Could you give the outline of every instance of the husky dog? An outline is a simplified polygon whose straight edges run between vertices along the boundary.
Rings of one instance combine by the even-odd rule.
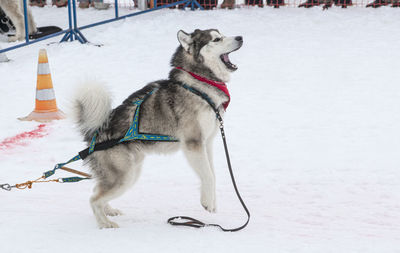
[[[105,150],[92,153],[87,159],[89,165],[96,179],[96,185],[90,201],[95,217],[100,228],[116,228],[117,224],[109,220],[106,216],[113,216],[121,214],[119,210],[111,208],[108,202],[124,193],[138,178],[144,158],[147,153],[169,153],[182,149],[191,167],[197,172],[201,182],[201,204],[208,212],[216,212],[215,179],[213,161],[212,141],[218,129],[218,122],[214,111],[206,101],[181,85],[185,84],[206,94],[223,114],[223,107],[230,98],[219,89],[193,77],[193,73],[204,79],[222,83],[229,81],[230,73],[237,71],[237,66],[231,63],[228,54],[242,47],[243,41],[242,36],[230,37],[225,37],[217,29],[203,30],[197,30],[190,34],[180,30],[177,35],[180,44],[172,58],[171,63],[172,69],[169,74],[169,79],[152,82],[132,94],[119,106],[112,110],[109,94],[101,85],[92,82],[82,86],[74,100],[75,118],[85,141],[90,144],[93,136],[97,132],[96,143],[124,137],[132,123],[136,108],[135,101],[145,99],[140,107],[139,132],[172,136],[177,138],[180,142],[170,142],[135,140],[121,143]],[[148,94],[157,89],[152,95]]]
[[[0,0],[0,7],[5,13],[15,26],[16,31],[15,35],[8,38],[9,42],[12,42],[25,39],[25,32],[24,13],[23,0]],[[29,34],[33,34],[37,32],[37,28],[30,9],[29,5],[27,0],[28,30]]]

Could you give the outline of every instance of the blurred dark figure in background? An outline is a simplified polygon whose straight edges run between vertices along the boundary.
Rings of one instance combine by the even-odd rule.
[[[52,0],[52,5],[56,5],[58,7],[66,7],[68,4],[68,0]]]
[[[235,8],[235,0],[224,0],[222,4],[221,3],[221,8],[225,9],[226,8],[231,9]]]
[[[307,1],[299,5],[298,7],[302,7],[309,8],[315,6],[323,5],[323,8],[324,10],[330,8],[334,3],[336,6],[340,6],[343,8],[347,8],[347,6],[351,6],[352,4],[352,0],[307,0]]]
[[[266,0],[266,5],[269,6],[273,6],[275,8],[279,8],[279,6],[281,6],[285,5],[285,4],[284,0]],[[264,7],[264,5],[263,0],[245,0],[245,5],[249,5],[254,6]]]
[[[197,0],[198,2],[204,9],[209,10],[215,8],[217,8],[218,2],[218,0]]]
[[[382,6],[386,6],[390,4],[392,4],[391,8],[392,7],[400,7],[400,1],[398,0],[375,0],[375,1],[367,5],[366,6],[366,7],[370,7],[377,8]]]
[[[30,1],[29,5],[31,6],[44,7],[46,5],[46,1],[44,0],[30,0],[29,3]]]
[[[285,5],[284,0],[267,0],[267,6],[273,6],[275,8],[279,8],[279,6],[281,6]]]
[[[12,22],[6,15],[2,9],[0,7],[0,34],[6,33],[10,31],[10,30],[14,30],[15,28]]]

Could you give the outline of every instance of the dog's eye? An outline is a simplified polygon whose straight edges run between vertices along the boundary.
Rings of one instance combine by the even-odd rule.
[[[216,38],[212,41],[215,42],[217,42],[221,40],[221,38]]]

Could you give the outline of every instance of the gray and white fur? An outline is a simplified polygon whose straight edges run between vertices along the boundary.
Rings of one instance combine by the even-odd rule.
[[[0,7],[12,22],[14,25],[16,30],[16,34],[14,36],[10,36],[8,39],[9,42],[12,42],[25,39],[25,32],[24,13],[23,0],[0,0]],[[29,34],[33,34],[37,32],[37,27],[30,9],[29,5],[29,1],[27,0],[27,12],[28,28]]]
[[[132,122],[136,107],[133,102],[141,99],[154,89],[159,88],[143,102],[140,109],[139,132],[173,136],[179,139],[179,142],[132,141],[119,144],[107,150],[94,152],[86,159],[95,177],[96,185],[90,201],[99,228],[115,228],[119,226],[106,217],[122,214],[119,210],[113,208],[107,203],[122,194],[136,181],[139,176],[145,155],[149,153],[170,153],[182,149],[191,167],[197,172],[201,182],[201,204],[208,212],[216,212],[215,181],[213,158],[212,141],[218,129],[218,123],[214,112],[206,101],[178,85],[184,83],[207,94],[223,113],[222,104],[229,99],[224,93],[216,88],[195,79],[186,72],[175,68],[180,67],[212,80],[228,82],[230,73],[238,68],[230,62],[228,54],[240,48],[243,43],[242,37],[224,37],[217,29],[203,30],[197,30],[190,34],[181,31],[177,33],[180,44],[172,58],[171,63],[172,69],[167,80],[154,81],[132,94],[115,109],[111,109],[109,94],[102,86],[90,83],[82,88],[74,100],[75,118],[85,141],[89,144],[95,132],[98,131],[97,144],[107,140],[123,138]]]

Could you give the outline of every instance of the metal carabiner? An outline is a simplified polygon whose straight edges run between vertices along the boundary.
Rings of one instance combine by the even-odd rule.
[[[0,188],[7,191],[12,191],[10,190],[14,187],[9,185],[10,184],[2,184],[1,183]]]

